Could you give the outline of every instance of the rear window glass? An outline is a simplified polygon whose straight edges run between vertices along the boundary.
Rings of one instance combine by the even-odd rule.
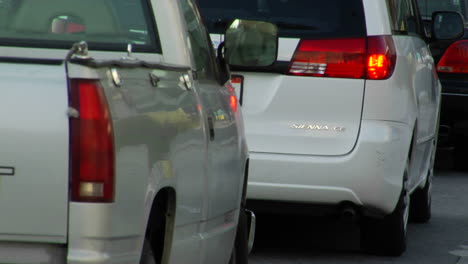
[[[306,38],[341,37],[352,37],[363,36],[366,34],[364,13],[362,4],[362,0],[249,0],[239,0],[235,1],[223,0],[198,0],[200,9],[210,33],[224,33],[229,24],[236,18],[269,21],[274,23],[278,26],[280,37]]]
[[[458,12],[465,16],[466,19],[466,0],[418,0],[418,3],[421,14],[424,19],[426,19],[430,20],[432,17],[432,13],[436,11],[453,11]]]
[[[0,45],[7,46],[18,46],[52,48],[70,48],[72,43],[84,40],[88,42],[90,48],[101,50],[119,50],[126,51],[127,44],[132,44],[134,51],[161,53],[158,35],[151,18],[151,14],[147,0],[0,0]]]

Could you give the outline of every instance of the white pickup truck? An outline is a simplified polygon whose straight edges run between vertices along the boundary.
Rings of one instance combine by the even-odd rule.
[[[248,157],[241,114],[233,87],[228,82],[229,72],[223,60],[216,57],[193,0],[1,0],[0,8],[0,263],[67,263],[71,264],[138,263],[167,263],[196,264],[247,263],[248,241],[252,242],[253,223],[243,208]]]

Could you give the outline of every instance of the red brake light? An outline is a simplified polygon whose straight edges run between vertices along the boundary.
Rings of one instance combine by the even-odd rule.
[[[70,23],[67,25],[66,32],[69,33],[80,33],[85,31],[85,26],[77,23]]]
[[[360,38],[317,40],[302,40],[299,44],[292,61],[289,71],[291,75],[306,76],[343,78],[366,79],[388,79],[393,73],[396,62],[396,54],[394,44],[391,36],[374,36],[376,37]]]
[[[231,95],[230,98],[230,105],[233,111],[236,112],[237,112],[238,103],[237,99],[235,95]]]
[[[396,53],[395,46],[393,40],[391,36],[373,36],[368,38],[368,54],[367,77],[369,79],[376,80],[380,80],[387,79],[391,77],[394,71],[396,63]]]
[[[71,79],[71,106],[79,111],[79,117],[71,119],[71,170],[72,192],[72,200],[82,202],[114,202],[114,175],[115,171],[114,164],[115,159],[114,154],[113,129],[109,110],[103,89],[97,81],[84,79]]]
[[[437,71],[444,73],[468,73],[468,40],[461,40],[451,44],[442,57],[437,66]]]
[[[289,72],[294,75],[303,76],[329,77],[342,78],[364,78],[365,74],[366,42],[364,38],[356,38],[352,39],[315,40],[302,40],[299,44],[291,64]]]
[[[227,84],[227,88],[228,88],[230,94],[229,99],[229,104],[233,112],[237,112],[238,108],[238,100],[235,94],[235,90],[231,83],[228,82]],[[234,79],[230,81],[232,82],[238,80],[239,82],[239,84],[242,80],[241,78],[235,79],[237,78],[232,78]]]
[[[232,83],[241,84],[242,82],[242,78],[238,77],[235,77],[231,78],[231,80]]]

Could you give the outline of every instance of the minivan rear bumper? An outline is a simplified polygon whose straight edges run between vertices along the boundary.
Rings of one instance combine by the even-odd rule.
[[[385,215],[391,213],[396,205],[401,191],[403,174],[407,159],[411,138],[411,130],[409,125],[403,123],[387,121],[363,120],[358,142],[351,153],[341,156],[324,156],[292,155],[251,152],[250,157],[249,182],[247,196],[248,200],[262,200],[318,204],[325,205],[338,205],[344,202],[350,202],[363,209],[364,214],[379,215]]]

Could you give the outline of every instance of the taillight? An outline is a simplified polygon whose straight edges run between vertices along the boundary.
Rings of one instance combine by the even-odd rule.
[[[115,161],[114,152],[113,130],[110,113],[103,89],[97,81],[84,79],[71,79],[71,107],[78,109],[79,116],[71,119],[70,125],[71,127],[71,178],[72,200],[82,202],[114,202],[114,180],[115,170],[114,165]]]
[[[231,79],[231,83],[240,85],[242,82],[242,78],[240,77],[232,77]]]
[[[365,74],[366,46],[366,42],[364,38],[356,38],[354,39],[315,40],[302,40],[299,44],[290,67],[290,73],[294,75],[305,76],[327,77],[344,78],[364,78]]]
[[[230,98],[230,103],[231,109],[235,112],[237,112],[238,103],[237,99],[235,95],[231,95]]]
[[[437,66],[437,71],[444,73],[468,73],[468,40],[461,40],[451,44],[442,57]]]
[[[368,37],[367,58],[367,78],[374,80],[380,80],[387,79],[391,77],[394,71],[396,64],[396,51],[395,46],[393,40],[391,36],[374,36]]]
[[[295,53],[289,71],[290,74],[300,76],[331,77],[333,78],[376,79],[387,79],[392,75],[396,61],[396,54],[393,39],[389,36],[374,36],[376,37],[360,38],[317,40],[301,40]]]

